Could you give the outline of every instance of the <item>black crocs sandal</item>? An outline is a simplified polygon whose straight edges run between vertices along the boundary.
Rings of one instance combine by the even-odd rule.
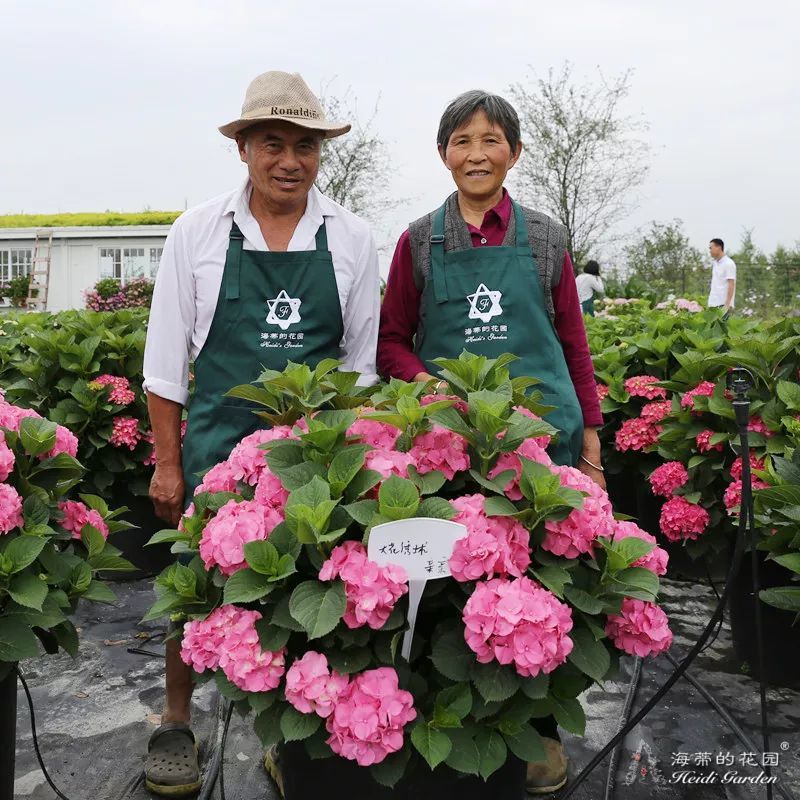
[[[197,749],[193,732],[187,724],[178,722],[168,722],[163,724],[152,733],[148,745],[148,754],[145,764],[145,782],[147,789],[156,794],[167,797],[184,797],[198,792],[202,784],[200,777]]]

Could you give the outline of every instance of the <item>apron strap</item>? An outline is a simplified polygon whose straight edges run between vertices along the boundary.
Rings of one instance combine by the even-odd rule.
[[[319,227],[315,236],[316,251],[326,252],[329,251],[325,218],[323,216],[323,222]]]
[[[226,288],[225,297],[227,301],[239,300],[240,294],[240,276],[241,258],[244,237],[237,225],[233,222],[231,228],[224,272],[226,283]]]
[[[512,205],[515,217],[515,246],[518,248],[525,248],[530,249],[527,227],[527,224],[521,206],[512,199]]]
[[[435,299],[437,304],[446,303],[448,298],[444,265],[444,233],[445,203],[434,213],[430,242],[431,270],[433,281]]]

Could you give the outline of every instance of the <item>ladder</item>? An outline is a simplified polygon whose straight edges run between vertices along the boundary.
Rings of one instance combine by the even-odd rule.
[[[47,304],[50,273],[53,229],[38,230],[35,236],[28,293],[26,304],[29,309],[46,310]]]

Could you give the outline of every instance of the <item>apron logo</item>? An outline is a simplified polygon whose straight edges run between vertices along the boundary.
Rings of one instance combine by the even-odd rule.
[[[502,315],[503,311],[500,302],[503,294],[499,291],[493,291],[488,289],[485,284],[481,283],[474,294],[466,296],[470,306],[468,317],[471,319],[478,319],[484,322],[489,322],[493,317]]]
[[[278,325],[282,330],[286,330],[290,325],[301,321],[299,310],[302,301],[298,298],[290,298],[285,290],[281,290],[276,298],[267,301],[269,312],[266,318],[267,323],[273,325]]]

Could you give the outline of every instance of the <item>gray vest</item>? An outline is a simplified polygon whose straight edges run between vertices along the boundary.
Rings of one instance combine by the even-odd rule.
[[[523,206],[522,210],[526,220],[529,242],[538,267],[547,313],[552,321],[555,315],[552,297],[552,288],[560,282],[567,239],[566,230],[562,225],[546,215]],[[430,271],[430,240],[434,211],[409,224],[409,235],[415,285],[420,292],[425,288]],[[471,235],[458,207],[456,191],[446,199],[444,252],[470,249],[473,245]],[[515,218],[512,214],[501,246],[514,246],[515,236]],[[425,320],[420,317],[419,324],[424,327]]]

